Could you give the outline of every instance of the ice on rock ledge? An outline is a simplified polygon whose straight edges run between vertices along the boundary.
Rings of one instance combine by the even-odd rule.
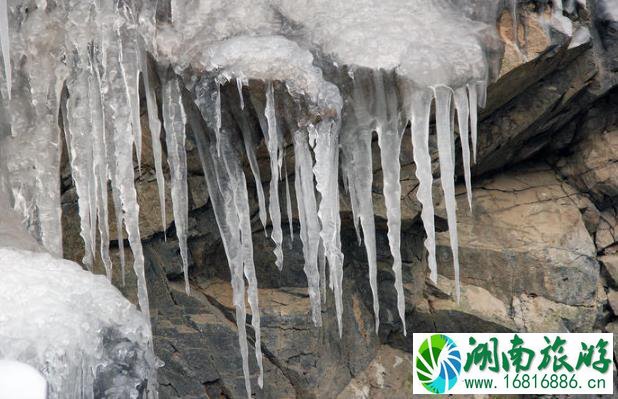
[[[319,325],[327,278],[334,295],[339,331],[342,335],[343,254],[341,250],[339,206],[339,165],[341,156],[343,182],[349,193],[357,232],[362,233],[369,265],[376,329],[380,328],[373,191],[372,132],[378,135],[398,310],[405,331],[405,306],[402,272],[399,150],[410,126],[426,242],[431,279],[437,280],[434,213],[431,188],[434,179],[428,145],[432,104],[435,100],[441,183],[445,193],[455,272],[458,277],[456,216],[454,193],[455,143],[455,111],[470,201],[470,163],[476,159],[478,106],[483,106],[487,83],[496,73],[502,46],[496,33],[496,18],[505,7],[518,11],[516,0],[312,0],[300,3],[295,0],[174,0],[170,2],[70,0],[51,2],[10,1],[10,44],[0,2],[0,36],[5,69],[11,60],[14,67],[12,98],[3,113],[9,114],[13,137],[3,134],[0,148],[15,208],[21,211],[31,232],[51,253],[61,254],[59,167],[60,133],[57,123],[60,108],[80,208],[81,234],[86,247],[84,263],[92,264],[97,240],[108,276],[110,272],[107,186],[110,181],[123,267],[123,225],[133,250],[141,311],[146,315],[144,341],[148,345],[148,301],[139,228],[133,154],[141,155],[139,79],[143,80],[163,224],[166,230],[161,134],[157,95],[161,98],[174,213],[188,287],[186,160],[184,154],[185,125],[188,121],[197,143],[208,189],[231,272],[240,348],[247,392],[250,397],[245,295],[251,308],[260,386],[262,381],[258,286],[253,259],[251,217],[242,158],[247,157],[256,186],[260,221],[272,234],[278,266],[284,268],[279,177],[285,175],[285,208],[290,219],[293,212],[289,189],[294,186],[313,321]],[[267,205],[255,149],[263,137],[269,150],[271,179]],[[285,145],[293,142],[295,165],[294,185],[282,169]],[[163,74],[161,94],[148,65],[148,51]],[[556,17],[564,21],[562,3],[555,5]]]
[[[48,254],[8,248],[0,248],[0,265],[4,276],[0,281],[0,358],[16,360],[30,365],[41,372],[48,382],[49,399],[60,399],[70,397],[95,398],[136,398],[141,393],[146,393],[148,382],[154,380],[155,371],[159,364],[150,347],[150,332],[147,319],[102,276],[91,274],[72,262],[56,258]]]

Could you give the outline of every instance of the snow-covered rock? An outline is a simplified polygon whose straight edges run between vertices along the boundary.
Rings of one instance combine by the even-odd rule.
[[[136,398],[155,388],[158,361],[154,356],[151,345],[149,323],[140,312],[100,275],[94,275],[72,262],[56,258],[49,254],[16,249],[0,248],[0,269],[2,273],[0,284],[0,359],[9,359],[30,365],[40,372],[47,380],[49,399],[73,397],[94,398]]]

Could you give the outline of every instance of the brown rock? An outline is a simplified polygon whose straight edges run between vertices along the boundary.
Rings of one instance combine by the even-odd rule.
[[[515,37],[513,26],[513,13],[506,9],[502,14],[498,22],[498,31],[505,44],[505,51],[502,61],[500,72],[501,77],[522,64],[533,61],[547,51],[552,46],[552,41],[547,31],[542,25],[540,20],[543,16],[533,12],[526,12],[525,15],[520,15],[517,26],[517,41]]]
[[[618,254],[610,254],[600,257],[599,256],[599,260],[609,275],[614,286],[618,286]]]
[[[329,397],[335,392],[339,392],[349,383],[351,375],[355,375],[364,370],[374,357],[379,344],[378,339],[373,329],[373,318],[356,292],[351,291],[349,283],[345,290],[343,320],[345,328],[342,338],[339,338],[331,296],[327,301],[327,305],[322,308],[323,327],[314,326],[311,318],[311,310],[306,288],[293,288],[259,289],[259,295],[262,331],[262,345],[269,357],[276,358],[279,367],[291,381],[300,397]],[[198,281],[200,291],[232,317],[233,311],[231,284],[215,279]]]
[[[595,246],[587,230],[576,202],[573,197],[576,193],[573,188],[560,181],[547,166],[538,165],[521,168],[492,178],[479,181],[474,188],[473,211],[469,210],[465,194],[461,189],[458,198],[458,225],[461,278],[462,282],[484,288],[505,303],[522,294],[542,296],[551,301],[572,306],[591,305],[594,300],[599,273]],[[439,273],[453,279],[453,271],[448,232],[437,234]]]
[[[598,135],[589,135],[576,145],[570,149],[571,155],[562,159],[558,164],[560,171],[568,180],[572,184],[580,190],[589,194],[600,209],[604,209],[615,201],[618,196],[618,128]]]
[[[603,251],[608,254],[617,252],[618,250],[615,245],[618,241],[618,210],[615,208],[609,208],[601,213],[601,216],[595,239],[595,241],[598,251]]]
[[[607,295],[608,303],[614,313],[614,315],[618,315],[618,291],[611,289],[610,289]]]
[[[402,399],[411,397],[412,393],[412,357],[409,353],[384,345],[379,347],[376,356],[365,370],[353,378],[343,391],[337,397],[337,399],[357,399],[361,398],[390,399]]]

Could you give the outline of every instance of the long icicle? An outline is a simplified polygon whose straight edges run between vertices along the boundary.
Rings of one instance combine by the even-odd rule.
[[[316,161],[313,170],[316,182],[316,188],[321,195],[318,213],[321,224],[320,236],[322,247],[329,264],[329,283],[334,292],[336,312],[340,338],[342,334],[342,289],[343,267],[343,253],[341,252],[340,233],[339,198],[338,174],[331,171],[338,171],[339,137],[339,123],[322,122],[317,126],[316,142],[314,153]]]
[[[259,370],[258,381],[259,387],[263,387],[263,378],[264,374],[261,347],[261,328],[257,279],[253,257],[253,250],[251,220],[251,211],[249,206],[249,202],[245,176],[241,166],[239,156],[233,147],[231,140],[232,136],[231,132],[225,131],[221,138],[220,143],[224,156],[219,158],[217,161],[225,165],[225,168],[220,168],[221,172],[225,171],[226,175],[225,179],[229,181],[232,189],[235,211],[239,221],[238,227],[240,231],[243,265],[244,274],[248,283],[247,294],[249,304],[252,312],[251,321],[255,336],[255,354]]]
[[[162,160],[162,151],[160,134],[161,132],[161,123],[158,116],[158,109],[156,101],[156,96],[152,85],[147,57],[146,53],[143,53],[140,59],[145,92],[149,129],[150,131],[156,177],[157,182],[159,199],[161,218],[163,231],[165,232],[167,228],[165,196],[165,181],[163,173]]]
[[[473,155],[473,161],[476,165],[477,155],[477,147],[478,125],[478,102],[477,85],[473,83],[467,85],[468,91],[469,100],[470,118],[470,126],[471,136]]]
[[[243,261],[240,248],[241,240],[238,229],[238,215],[235,210],[231,208],[232,200],[229,185],[225,180],[221,181],[217,179],[217,168],[214,160],[219,158],[216,153],[216,145],[207,140],[201,119],[191,111],[188,116],[190,125],[195,138],[210,198],[217,223],[219,228],[231,275],[231,280],[236,317],[236,322],[246,390],[249,398],[252,394],[249,373],[247,335],[246,331],[245,286],[243,275]],[[200,105],[196,99],[196,104]]]
[[[113,142],[113,154],[108,160],[114,160],[113,164],[112,187],[117,187],[117,192],[113,197],[119,199],[122,210],[122,216],[134,258],[133,267],[137,280],[138,299],[141,310],[149,321],[150,317],[149,303],[144,266],[144,259],[139,228],[139,206],[134,182],[135,178],[133,166],[133,138],[131,120],[129,95],[122,58],[121,46],[107,46],[106,65],[105,64],[106,75],[104,80],[108,86],[107,94],[105,98],[106,112],[111,122],[111,142]],[[120,34],[115,30],[111,35],[110,39],[120,43]],[[120,223],[117,227],[119,238],[122,227]]]
[[[303,244],[304,264],[304,271],[307,277],[309,295],[312,311],[312,320],[316,326],[322,326],[321,311],[320,280],[318,262],[318,254],[320,235],[320,229],[313,180],[313,167],[306,132],[298,131],[293,133],[295,160],[295,187],[300,225],[300,237]]]
[[[355,147],[346,149],[351,152],[352,164],[354,169],[351,184],[351,196],[353,192],[358,207],[357,210],[363,234],[363,240],[366,250],[369,272],[369,279],[372,292],[375,327],[375,331],[378,332],[380,323],[379,314],[379,303],[377,277],[377,256],[374,215],[372,193],[373,174],[372,155],[372,133],[373,129],[368,118],[368,109],[365,96],[361,91],[360,83],[354,83],[353,100],[356,117],[359,121],[359,125],[354,132],[344,129],[347,135],[351,135],[351,144]]]
[[[465,184],[467,192],[467,196],[469,207],[472,210],[472,192],[471,183],[470,160],[469,122],[469,116],[470,112],[467,92],[465,87],[454,90],[454,101],[457,112],[458,123],[462,152],[464,171]]]
[[[221,146],[220,142],[221,140],[220,136],[221,124],[221,99],[220,84],[215,80],[214,84],[216,88],[215,92],[213,92],[214,107],[215,115],[214,113],[215,119],[215,132],[217,143],[217,155],[221,157]]]
[[[108,280],[112,280],[112,264],[109,252],[109,246],[110,236],[109,229],[107,173],[107,163],[105,133],[105,119],[100,78],[100,72],[96,62],[92,62],[93,67],[92,90],[97,95],[90,95],[93,126],[94,142],[94,173],[96,180],[96,202],[97,214],[100,238],[100,254],[105,267]]]
[[[459,265],[456,208],[456,204],[454,180],[454,163],[451,139],[453,132],[451,128],[451,103],[452,91],[449,87],[439,86],[434,88],[434,92],[436,100],[436,123],[438,143],[438,149],[440,161],[440,176],[441,184],[443,189],[448,222],[450,242],[452,251],[456,291],[456,301],[459,302],[460,298],[460,288]]]
[[[400,246],[401,240],[401,207],[400,160],[401,143],[405,127],[401,129],[398,125],[398,114],[396,96],[390,94],[387,99],[382,72],[377,72],[374,76],[376,102],[380,104],[377,122],[378,145],[380,149],[383,178],[383,191],[387,213],[388,237],[389,245],[393,261],[392,269],[395,276],[395,286],[397,294],[397,306],[404,333],[406,336],[405,309],[405,300],[403,288],[402,263]]]
[[[92,271],[94,254],[94,244],[90,233],[92,224],[97,222],[91,219],[90,207],[95,205],[94,198],[90,198],[89,186],[93,179],[91,175],[92,167],[92,142],[90,138],[92,127],[91,115],[88,109],[89,104],[88,73],[86,68],[83,64],[77,66],[73,79],[67,82],[69,97],[66,104],[66,123],[64,127],[65,137],[68,144],[71,173],[73,178],[78,199],[78,206],[80,221],[80,234],[84,242],[84,256],[82,260],[85,266]]]
[[[129,96],[132,132],[134,141],[135,153],[139,171],[141,172],[142,142],[142,135],[140,119],[140,113],[139,80],[141,63],[139,59],[141,55],[137,38],[137,32],[131,28],[123,29],[122,59],[125,70],[125,77],[127,81],[127,87]]]
[[[428,264],[430,271],[430,277],[433,282],[437,284],[437,271],[436,252],[434,210],[432,195],[432,185],[433,179],[431,158],[428,145],[429,135],[429,124],[431,108],[431,104],[433,97],[429,90],[412,92],[410,104],[411,108],[410,112],[411,118],[411,134],[413,150],[413,156],[416,167],[416,176],[419,182],[418,189],[416,195],[419,201],[422,205],[421,217],[427,237],[424,244],[428,252]]]
[[[7,0],[0,0],[0,43],[2,52],[6,85],[9,101],[11,98],[12,84],[10,52],[10,35]]]
[[[290,247],[292,247],[292,243],[294,239],[293,221],[292,208],[291,198],[290,191],[288,174],[287,167],[287,163],[284,162],[285,185],[286,195],[286,212],[288,216],[288,220],[290,237]]]
[[[279,139],[278,135],[273,84],[268,82],[266,92],[266,103],[264,113],[267,120],[268,129],[264,133],[267,140],[267,145],[270,156],[270,162],[271,176],[269,196],[269,210],[272,226],[271,238],[275,244],[274,252],[276,257],[276,266],[281,271],[283,267],[282,237],[281,220],[278,186],[279,176]]]
[[[162,107],[168,154],[168,161],[170,168],[170,179],[174,218],[183,266],[186,293],[190,295],[190,288],[188,270],[187,236],[188,220],[188,197],[186,151],[185,146],[185,132],[186,118],[184,109],[181,99],[181,94],[176,76],[170,73],[171,76],[167,76],[163,85],[162,102]]]
[[[236,78],[237,87],[239,98],[239,103],[241,110],[244,110],[245,106],[243,92],[243,82],[241,78]]]
[[[250,127],[245,113],[241,111],[242,112],[235,112],[234,117],[238,124],[241,131],[246,156],[254,178],[258,200],[259,216],[262,225],[266,230],[267,222],[267,211],[265,201],[264,189],[263,189],[260,170],[255,151],[257,144]],[[234,108],[232,108],[232,112],[234,112]]]

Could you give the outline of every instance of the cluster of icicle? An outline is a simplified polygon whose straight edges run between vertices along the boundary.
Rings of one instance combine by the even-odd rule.
[[[113,275],[109,249],[110,237],[108,206],[108,186],[111,182],[123,276],[125,266],[122,229],[124,224],[134,257],[133,267],[137,280],[139,306],[146,319],[150,320],[142,247],[138,225],[139,207],[134,183],[133,150],[141,157],[141,133],[139,113],[139,76],[143,73],[149,107],[156,109],[153,91],[148,85],[144,48],[137,30],[137,12],[127,3],[68,0],[54,4],[49,18],[44,2],[24,11],[31,20],[22,26],[22,34],[9,36],[6,1],[0,3],[0,32],[6,84],[3,88],[4,135],[2,153],[2,168],[9,176],[14,208],[23,214],[25,225],[52,255],[62,256],[62,244],[59,169],[61,149],[59,118],[63,127],[73,179],[78,197],[81,235],[85,245],[84,265],[91,271],[95,255],[99,251],[108,279]],[[163,194],[163,176],[161,162],[160,129],[156,128],[158,117],[151,127],[158,179]],[[157,397],[155,372],[148,379],[148,397]],[[92,380],[84,378],[79,392],[93,392]],[[148,351],[153,352],[151,330],[147,324]],[[17,15],[29,4],[15,4]],[[183,212],[178,212],[177,223],[181,224]],[[19,67],[20,56],[28,62]],[[11,78],[11,55],[14,66]],[[97,251],[97,228],[100,246]],[[174,184],[174,191],[179,189],[180,184]],[[174,159],[170,150],[170,163]]]
[[[360,241],[359,223],[361,228],[369,266],[369,278],[372,291],[376,332],[379,327],[379,306],[377,286],[377,275],[376,244],[372,192],[373,165],[371,148],[373,132],[377,132],[383,178],[383,191],[387,213],[388,239],[392,257],[398,310],[405,336],[405,303],[402,278],[402,262],[400,250],[401,232],[401,222],[400,147],[406,128],[410,126],[416,175],[419,182],[417,196],[422,205],[421,217],[427,237],[425,241],[431,280],[437,282],[436,243],[435,239],[434,208],[432,197],[433,174],[429,142],[431,110],[434,103],[441,183],[447,215],[456,286],[456,301],[460,300],[458,245],[456,221],[455,175],[455,140],[454,123],[455,111],[457,117],[468,202],[471,208],[471,145],[476,160],[477,126],[477,111],[479,106],[485,106],[486,81],[472,82],[456,89],[445,86],[422,88],[408,88],[403,95],[403,107],[399,104],[396,96],[391,94],[396,85],[392,74],[375,72],[365,76],[354,76],[354,80],[362,81],[355,84],[349,109],[345,110],[342,130],[343,176],[345,186],[349,192],[354,219],[354,226]]]
[[[388,221],[388,237],[392,255],[399,315],[405,328],[405,309],[400,248],[401,227],[399,146],[409,125],[419,186],[417,195],[423,206],[421,217],[427,234],[426,245],[432,280],[437,280],[431,158],[429,149],[430,117],[434,100],[441,182],[444,193],[455,272],[457,301],[460,297],[456,223],[454,118],[457,114],[468,198],[471,203],[470,178],[470,144],[475,150],[477,138],[477,107],[484,105],[486,81],[471,80],[456,89],[441,85],[410,88],[397,100],[391,93],[397,85],[395,74],[374,71],[367,80],[352,76],[351,98],[331,114],[302,124],[277,113],[277,100],[274,80],[265,80],[262,96],[246,88],[248,81],[236,76],[237,106],[226,104],[221,88],[232,79],[223,75],[181,79],[171,68],[159,70],[163,127],[159,119],[157,98],[148,64],[137,10],[128,2],[66,0],[63,4],[65,35],[55,37],[69,54],[61,65],[53,53],[37,55],[29,69],[11,78],[6,2],[0,2],[0,35],[6,76],[5,100],[9,101],[12,137],[4,153],[12,183],[14,207],[23,213],[31,230],[52,254],[62,255],[58,177],[60,140],[56,121],[61,117],[79,204],[81,235],[85,244],[84,264],[91,269],[98,251],[110,279],[112,274],[108,205],[114,208],[124,277],[123,225],[133,254],[140,309],[148,317],[149,309],[138,217],[139,209],[134,181],[133,151],[141,160],[140,84],[143,80],[161,209],[162,225],[166,229],[161,134],[164,129],[175,225],[183,263],[187,293],[189,289],[187,243],[188,207],[186,151],[185,142],[188,124],[195,137],[211,201],[229,263],[247,394],[251,396],[248,360],[245,295],[251,309],[260,388],[263,382],[258,286],[253,257],[251,214],[242,158],[247,157],[256,184],[260,219],[265,228],[269,217],[277,268],[283,269],[283,237],[278,182],[285,176],[286,208],[292,235],[292,205],[287,171],[283,171],[285,132],[290,134],[295,158],[294,185],[313,322],[321,326],[321,308],[326,282],[334,294],[340,336],[342,332],[342,300],[343,256],[340,243],[339,188],[338,172],[341,147],[343,182],[350,195],[357,233],[361,230],[368,258],[376,331],[379,325],[375,226],[372,199],[372,132],[378,132]],[[249,105],[255,110],[270,158],[270,180],[268,206],[263,190],[255,150],[257,143],[244,110]],[[108,204],[108,183],[112,190],[112,204]],[[59,151],[49,151],[50,143]]]

